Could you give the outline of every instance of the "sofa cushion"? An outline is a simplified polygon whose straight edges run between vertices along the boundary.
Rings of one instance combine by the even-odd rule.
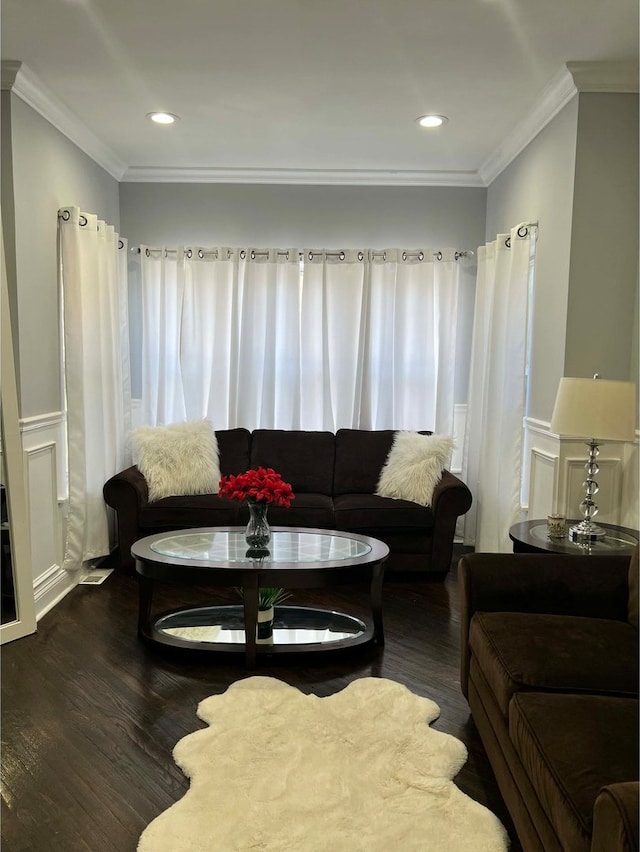
[[[331,497],[323,494],[299,493],[291,503],[291,507],[287,508],[271,505],[268,510],[268,521],[270,526],[303,527],[325,529],[334,529],[334,521],[333,503]],[[244,506],[240,516],[241,523],[248,521],[248,510]]]
[[[433,514],[431,509],[410,501],[401,500],[364,493],[344,494],[334,497],[334,506],[336,529],[349,530],[356,532],[373,529],[382,533],[402,532],[407,534],[419,532],[423,534],[433,528]]]
[[[628,622],[572,616],[523,613],[477,612],[470,621],[469,646],[505,717],[512,695],[521,689],[534,690],[611,693],[626,696],[638,696],[638,632]]]
[[[295,497],[301,492],[332,495],[335,454],[335,436],[329,432],[274,430],[253,430],[251,445],[251,468],[263,466],[279,472],[283,479],[291,484]]]
[[[536,793],[553,824],[563,849],[578,852],[591,849],[594,804],[601,788],[611,783],[638,780],[638,699],[613,696],[557,694],[526,692],[514,695],[509,708],[509,735]]]
[[[374,495],[381,470],[384,465],[396,434],[395,430],[369,430],[338,429],[335,438],[335,458],[334,495],[361,493]]]
[[[139,528],[147,530],[156,529],[171,529],[213,526],[231,526],[239,524],[239,512],[241,504],[212,494],[205,495],[175,496],[165,498],[141,507],[139,515]]]
[[[250,469],[250,455],[251,433],[246,429],[240,428],[225,430],[215,430],[218,443],[220,470],[222,475],[236,475]]]

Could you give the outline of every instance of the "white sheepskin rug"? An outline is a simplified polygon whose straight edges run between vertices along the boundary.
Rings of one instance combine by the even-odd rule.
[[[174,760],[190,780],[190,788],[183,798],[155,819],[142,833],[137,852],[339,852],[424,852],[428,850],[490,852],[509,849],[506,831],[494,814],[461,792],[451,780],[467,760],[466,747],[458,739],[428,727],[439,716],[439,706],[391,680],[368,677],[356,680],[339,693],[324,698],[306,694],[276,679],[256,676],[236,682],[223,694],[211,696],[198,705],[198,716],[210,726],[184,737],[174,748]]]

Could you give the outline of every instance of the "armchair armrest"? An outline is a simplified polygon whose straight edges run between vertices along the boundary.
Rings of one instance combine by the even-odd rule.
[[[461,688],[466,697],[470,657],[468,642],[470,623],[475,611],[537,613],[592,617],[628,621],[628,580],[630,556],[612,555],[576,556],[572,555],[473,553],[462,557],[458,564],[458,578],[461,630]]]
[[[602,788],[599,793],[594,806],[593,818],[592,852],[630,852],[639,848],[639,807],[640,783],[636,781],[615,783]]]
[[[134,561],[131,555],[131,546],[139,537],[139,517],[140,509],[148,503],[148,486],[145,478],[135,465],[109,478],[103,488],[103,495],[105,502],[115,510],[118,528],[118,535],[120,562],[122,568],[129,571],[133,571]]]
[[[432,499],[432,510],[434,518],[434,524],[430,557],[432,570],[443,575],[447,573],[451,565],[456,523],[459,516],[465,514],[472,505],[472,496],[471,492],[465,483],[445,468],[442,473],[441,479],[434,491]]]

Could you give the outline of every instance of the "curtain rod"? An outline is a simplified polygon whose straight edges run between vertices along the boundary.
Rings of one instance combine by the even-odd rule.
[[[315,253],[309,249],[307,259],[311,261],[316,257],[323,255],[328,258],[336,258],[343,261],[347,258],[345,250],[335,251],[320,251]],[[269,258],[270,251],[248,250],[241,249],[239,253],[240,259],[244,260],[247,256],[252,260],[259,258]],[[413,258],[423,262],[425,256],[424,251],[403,251],[401,257],[404,262]],[[152,253],[164,253],[165,257],[176,254],[178,249],[152,248],[146,247],[145,252],[146,257],[151,257]],[[198,249],[197,254],[200,259],[208,257],[218,258],[219,254],[218,248],[208,250]],[[462,258],[473,258],[476,253],[472,250],[455,250],[454,257],[456,261]],[[385,261],[387,257],[387,250],[370,250],[371,259],[381,259]],[[275,250],[276,256],[288,259],[290,252],[286,250]],[[442,251],[436,251],[431,254],[435,260],[442,261],[444,256]],[[129,248],[132,253],[141,254],[142,250],[140,246]],[[185,249],[185,254],[190,260],[193,256],[193,248]],[[358,261],[364,261],[364,251],[359,251],[357,257]],[[304,252],[299,251],[299,260],[304,260]],[[232,250],[227,249],[227,260],[231,257]]]

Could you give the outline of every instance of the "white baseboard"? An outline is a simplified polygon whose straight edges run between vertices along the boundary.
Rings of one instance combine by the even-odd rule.
[[[77,584],[80,578],[80,572],[68,572],[58,565],[53,565],[40,575],[34,583],[34,595],[36,614],[37,622],[62,600]]]

